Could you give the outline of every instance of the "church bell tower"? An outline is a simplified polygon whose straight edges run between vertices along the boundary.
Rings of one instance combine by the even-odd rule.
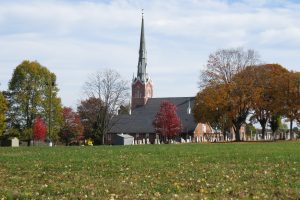
[[[133,109],[140,106],[144,106],[147,102],[148,99],[153,97],[153,88],[152,81],[149,76],[147,72],[147,55],[145,43],[144,30],[144,17],[142,12],[142,17],[141,32],[140,39],[139,56],[137,70],[137,74],[136,78],[134,75],[132,82],[132,101],[131,99],[132,105],[132,109]]]

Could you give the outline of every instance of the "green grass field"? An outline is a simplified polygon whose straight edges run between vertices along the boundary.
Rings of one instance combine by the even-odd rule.
[[[158,199],[244,199],[300,199],[300,142],[279,142],[277,143],[250,143],[212,144],[149,145],[137,146],[74,147],[34,148],[0,148],[0,198],[39,199],[70,199],[74,198],[85,199]]]

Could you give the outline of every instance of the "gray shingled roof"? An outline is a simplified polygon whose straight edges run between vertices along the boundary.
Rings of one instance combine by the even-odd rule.
[[[170,101],[177,106],[177,113],[180,118],[183,128],[182,133],[192,133],[195,129],[197,124],[194,119],[193,114],[188,114],[188,110],[189,104],[192,109],[194,102],[194,97],[171,97],[169,98],[150,98],[145,106],[138,107],[133,110],[131,115],[127,115],[125,114],[116,116],[115,121],[116,119],[116,124],[112,128],[111,133],[154,133],[155,131],[152,123],[156,115],[159,111],[161,102],[164,101]]]

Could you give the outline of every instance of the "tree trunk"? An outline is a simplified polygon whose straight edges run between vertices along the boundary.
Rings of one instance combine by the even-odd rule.
[[[264,127],[261,123],[262,131],[262,139],[265,140],[265,132],[266,128],[264,124]]]
[[[268,120],[264,118],[263,118],[259,120],[258,120],[261,126],[262,130],[262,139],[265,140],[266,136],[266,125]]]
[[[101,145],[104,145],[105,143],[105,136],[102,132],[101,141]]]
[[[223,131],[224,142],[225,140],[226,142],[226,139],[227,133],[225,128]]]
[[[236,127],[235,132],[235,138],[237,142],[241,141],[240,136],[240,130],[241,126],[234,126]]]

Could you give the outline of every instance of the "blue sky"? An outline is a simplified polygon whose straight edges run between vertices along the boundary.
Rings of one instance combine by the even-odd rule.
[[[61,97],[64,105],[75,107],[80,99],[84,98],[82,87],[90,74],[108,68],[116,69],[126,79],[130,82],[133,73],[137,72],[137,67],[141,14],[141,9],[145,8],[145,22],[146,44],[148,55],[148,71],[154,83],[154,97],[181,96],[194,96],[198,90],[197,84],[199,77],[200,70],[204,68],[209,54],[221,48],[241,47],[254,49],[260,54],[262,61],[269,63],[277,63],[281,64],[290,70],[300,70],[300,1],[276,0],[244,0],[240,1],[224,0],[143,0],[84,1],[78,0],[18,0],[0,1],[0,90],[6,90],[14,68],[25,59],[36,60],[56,74]]]

